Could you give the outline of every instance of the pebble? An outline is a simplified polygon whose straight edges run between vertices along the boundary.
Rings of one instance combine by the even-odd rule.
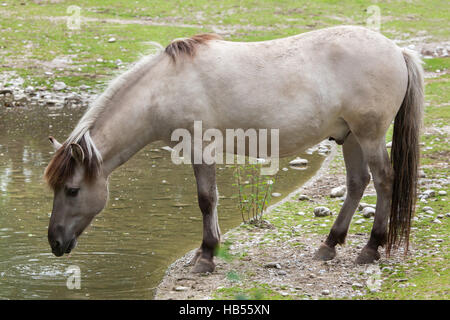
[[[298,157],[293,160],[289,162],[289,165],[294,166],[303,166],[308,164],[308,160],[307,159],[303,159],[299,157]]]
[[[272,192],[272,196],[275,197],[280,197],[281,195],[281,193],[274,192],[273,194]]]
[[[344,185],[342,186],[336,187],[331,190],[330,195],[330,196],[334,198],[336,197],[340,197],[344,196],[344,195],[346,191],[346,186]]]
[[[298,199],[300,201],[310,200],[310,199],[307,195],[303,195],[303,194],[299,196]]]
[[[287,275],[287,272],[282,270],[281,270],[276,273],[279,275]]]
[[[112,43],[116,42],[116,39],[113,37],[112,37],[108,39],[108,43]]]
[[[322,290],[321,294],[324,295],[329,295],[330,293],[330,291],[326,289],[324,290]]]
[[[331,215],[331,210],[325,207],[321,206],[320,207],[316,207],[314,210],[314,215],[317,217],[323,217]]]
[[[374,208],[370,207],[365,207],[362,211],[362,216],[365,218],[369,218],[374,216],[375,215],[375,211],[376,211]]]
[[[178,292],[182,291],[186,291],[190,288],[182,286],[178,286],[173,289],[176,291],[180,291]]]
[[[67,88],[67,85],[63,82],[55,82],[54,86],[53,87],[54,90],[59,91],[63,90]]]
[[[431,222],[438,224],[442,224],[442,222],[438,219],[436,219]]]
[[[438,195],[443,196],[447,195],[447,192],[442,190],[438,192]]]
[[[266,268],[272,268],[281,269],[281,265],[277,262],[270,262],[266,264],[263,266]]]

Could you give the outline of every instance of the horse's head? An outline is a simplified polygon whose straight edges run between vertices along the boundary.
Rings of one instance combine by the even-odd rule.
[[[48,240],[53,252],[56,256],[61,256],[65,253],[69,253],[76,246],[78,237],[90,223],[96,215],[102,211],[106,204],[108,196],[107,178],[100,169],[101,161],[92,149],[93,147],[85,136],[77,143],[70,143],[60,144],[51,136],[50,140],[56,151],[54,156],[46,169],[45,177],[49,185],[54,191],[53,207],[48,229]]]

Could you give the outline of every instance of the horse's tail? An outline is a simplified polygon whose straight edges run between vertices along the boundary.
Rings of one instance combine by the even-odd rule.
[[[408,251],[411,220],[414,214],[417,194],[418,164],[419,166],[419,133],[422,123],[422,119],[424,99],[424,90],[422,62],[415,52],[404,49],[403,54],[406,63],[408,74],[408,81],[407,90],[401,106],[395,118],[391,154],[391,162],[393,166],[394,174],[393,189],[388,233],[386,251],[388,256],[392,248],[397,248],[403,241],[405,244],[405,253]]]

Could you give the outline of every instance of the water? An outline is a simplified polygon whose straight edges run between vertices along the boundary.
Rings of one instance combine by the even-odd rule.
[[[52,255],[47,240],[47,229],[52,203],[52,193],[41,178],[52,153],[52,148],[48,140],[50,134],[63,141],[85,110],[49,110],[45,107],[32,110],[0,110],[0,299],[151,299],[168,266],[188,251],[199,246],[201,239],[201,214],[197,205],[195,181],[191,167],[187,165],[175,166],[170,160],[170,153],[160,149],[164,144],[153,143],[142,150],[129,161],[113,173],[110,180],[110,200],[107,207],[93,222],[80,238],[78,245],[71,255],[58,258]],[[237,202],[232,169],[221,165],[217,171],[217,181],[220,194],[219,213],[220,226],[223,233],[241,223],[241,216],[236,208]],[[281,171],[273,191],[286,195],[307,180],[320,167],[322,156],[302,154],[300,156],[309,160],[308,169]],[[70,265],[79,267],[81,274],[81,289],[69,290],[66,284]],[[282,160],[281,166],[286,166],[293,157]]]

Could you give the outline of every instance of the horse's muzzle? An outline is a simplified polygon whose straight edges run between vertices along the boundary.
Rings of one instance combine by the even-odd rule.
[[[65,242],[59,239],[52,240],[50,238],[49,241],[52,251],[53,254],[58,257],[62,256],[65,252],[67,254],[71,252],[71,250],[75,248],[77,244],[77,240],[75,236],[69,241],[65,241]]]

